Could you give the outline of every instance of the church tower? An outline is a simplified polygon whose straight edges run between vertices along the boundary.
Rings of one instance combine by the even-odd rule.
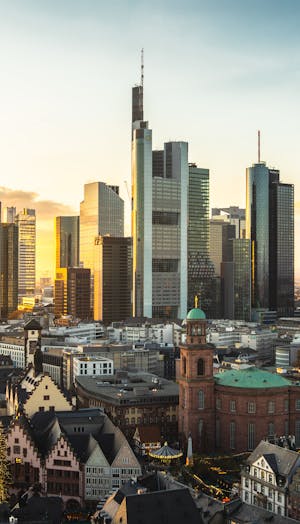
[[[37,320],[31,319],[25,324],[24,329],[24,339],[25,345],[24,349],[25,351],[25,369],[30,365],[35,367],[37,374],[42,372],[41,349],[41,326]]]
[[[196,296],[195,303],[195,307],[188,313],[186,321],[186,343],[180,346],[180,364],[178,381],[179,385],[179,435],[185,445],[190,434],[192,438],[194,450],[201,453],[214,450],[215,446],[215,402],[213,368],[213,362],[214,350],[212,346],[206,343],[206,331],[207,323],[205,313],[198,307],[198,300]]]

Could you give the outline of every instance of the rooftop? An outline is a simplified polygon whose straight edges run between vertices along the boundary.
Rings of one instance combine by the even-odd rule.
[[[251,388],[255,389],[260,388],[265,388],[286,387],[292,385],[290,381],[281,376],[253,367],[255,366],[245,369],[231,369],[218,374],[214,377],[217,385],[241,388]]]

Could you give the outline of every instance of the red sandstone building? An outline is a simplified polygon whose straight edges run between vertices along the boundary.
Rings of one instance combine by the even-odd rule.
[[[254,367],[241,370],[229,370],[213,376],[213,359],[214,349],[212,345],[206,343],[206,327],[207,323],[205,313],[200,309],[194,308],[187,314],[186,343],[180,347],[179,394],[179,434],[185,443],[190,433],[193,440],[193,450],[200,452],[211,452],[215,450],[236,453],[254,449],[262,439],[289,434],[295,435],[296,446],[300,448],[300,386],[294,384],[282,377]]]

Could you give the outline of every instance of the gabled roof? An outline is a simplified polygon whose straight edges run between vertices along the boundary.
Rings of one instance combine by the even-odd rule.
[[[30,319],[24,326],[24,330],[41,330],[42,328],[39,322],[35,319]]]
[[[117,522],[118,513],[120,510],[120,515],[125,513],[125,523],[130,524],[149,524],[165,522],[169,522],[173,524],[181,524],[185,523],[194,524],[201,524],[202,521],[201,516],[188,489],[167,490],[148,493],[130,495],[126,496],[122,503],[120,508],[115,516],[115,522]]]
[[[247,460],[247,464],[252,464],[262,457],[266,458],[265,459],[276,474],[287,477],[291,474],[296,466],[300,464],[300,455],[296,452],[270,443],[266,441],[261,441],[255,449],[250,455]]]

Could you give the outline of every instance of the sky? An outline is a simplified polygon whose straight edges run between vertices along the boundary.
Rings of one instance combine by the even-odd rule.
[[[130,235],[129,201],[124,181],[130,186],[130,143],[131,87],[140,81],[140,49],[144,48],[145,73],[144,84],[144,115],[153,131],[153,146],[158,149],[168,140],[184,140],[189,142],[189,161],[210,169],[210,194],[211,206],[245,205],[245,169],[257,160],[257,129],[261,130],[261,157],[269,166],[280,169],[282,181],[295,184],[295,234],[296,274],[300,279],[300,186],[298,174],[300,163],[300,114],[299,104],[300,82],[300,34],[299,29],[300,3],[295,0],[159,0],[109,0],[0,0],[0,171],[0,199],[4,205],[34,207],[37,211],[38,240],[37,261],[38,276],[54,274],[54,217],[58,215],[78,214],[84,183],[98,180],[119,185],[126,209],[126,233]]]

